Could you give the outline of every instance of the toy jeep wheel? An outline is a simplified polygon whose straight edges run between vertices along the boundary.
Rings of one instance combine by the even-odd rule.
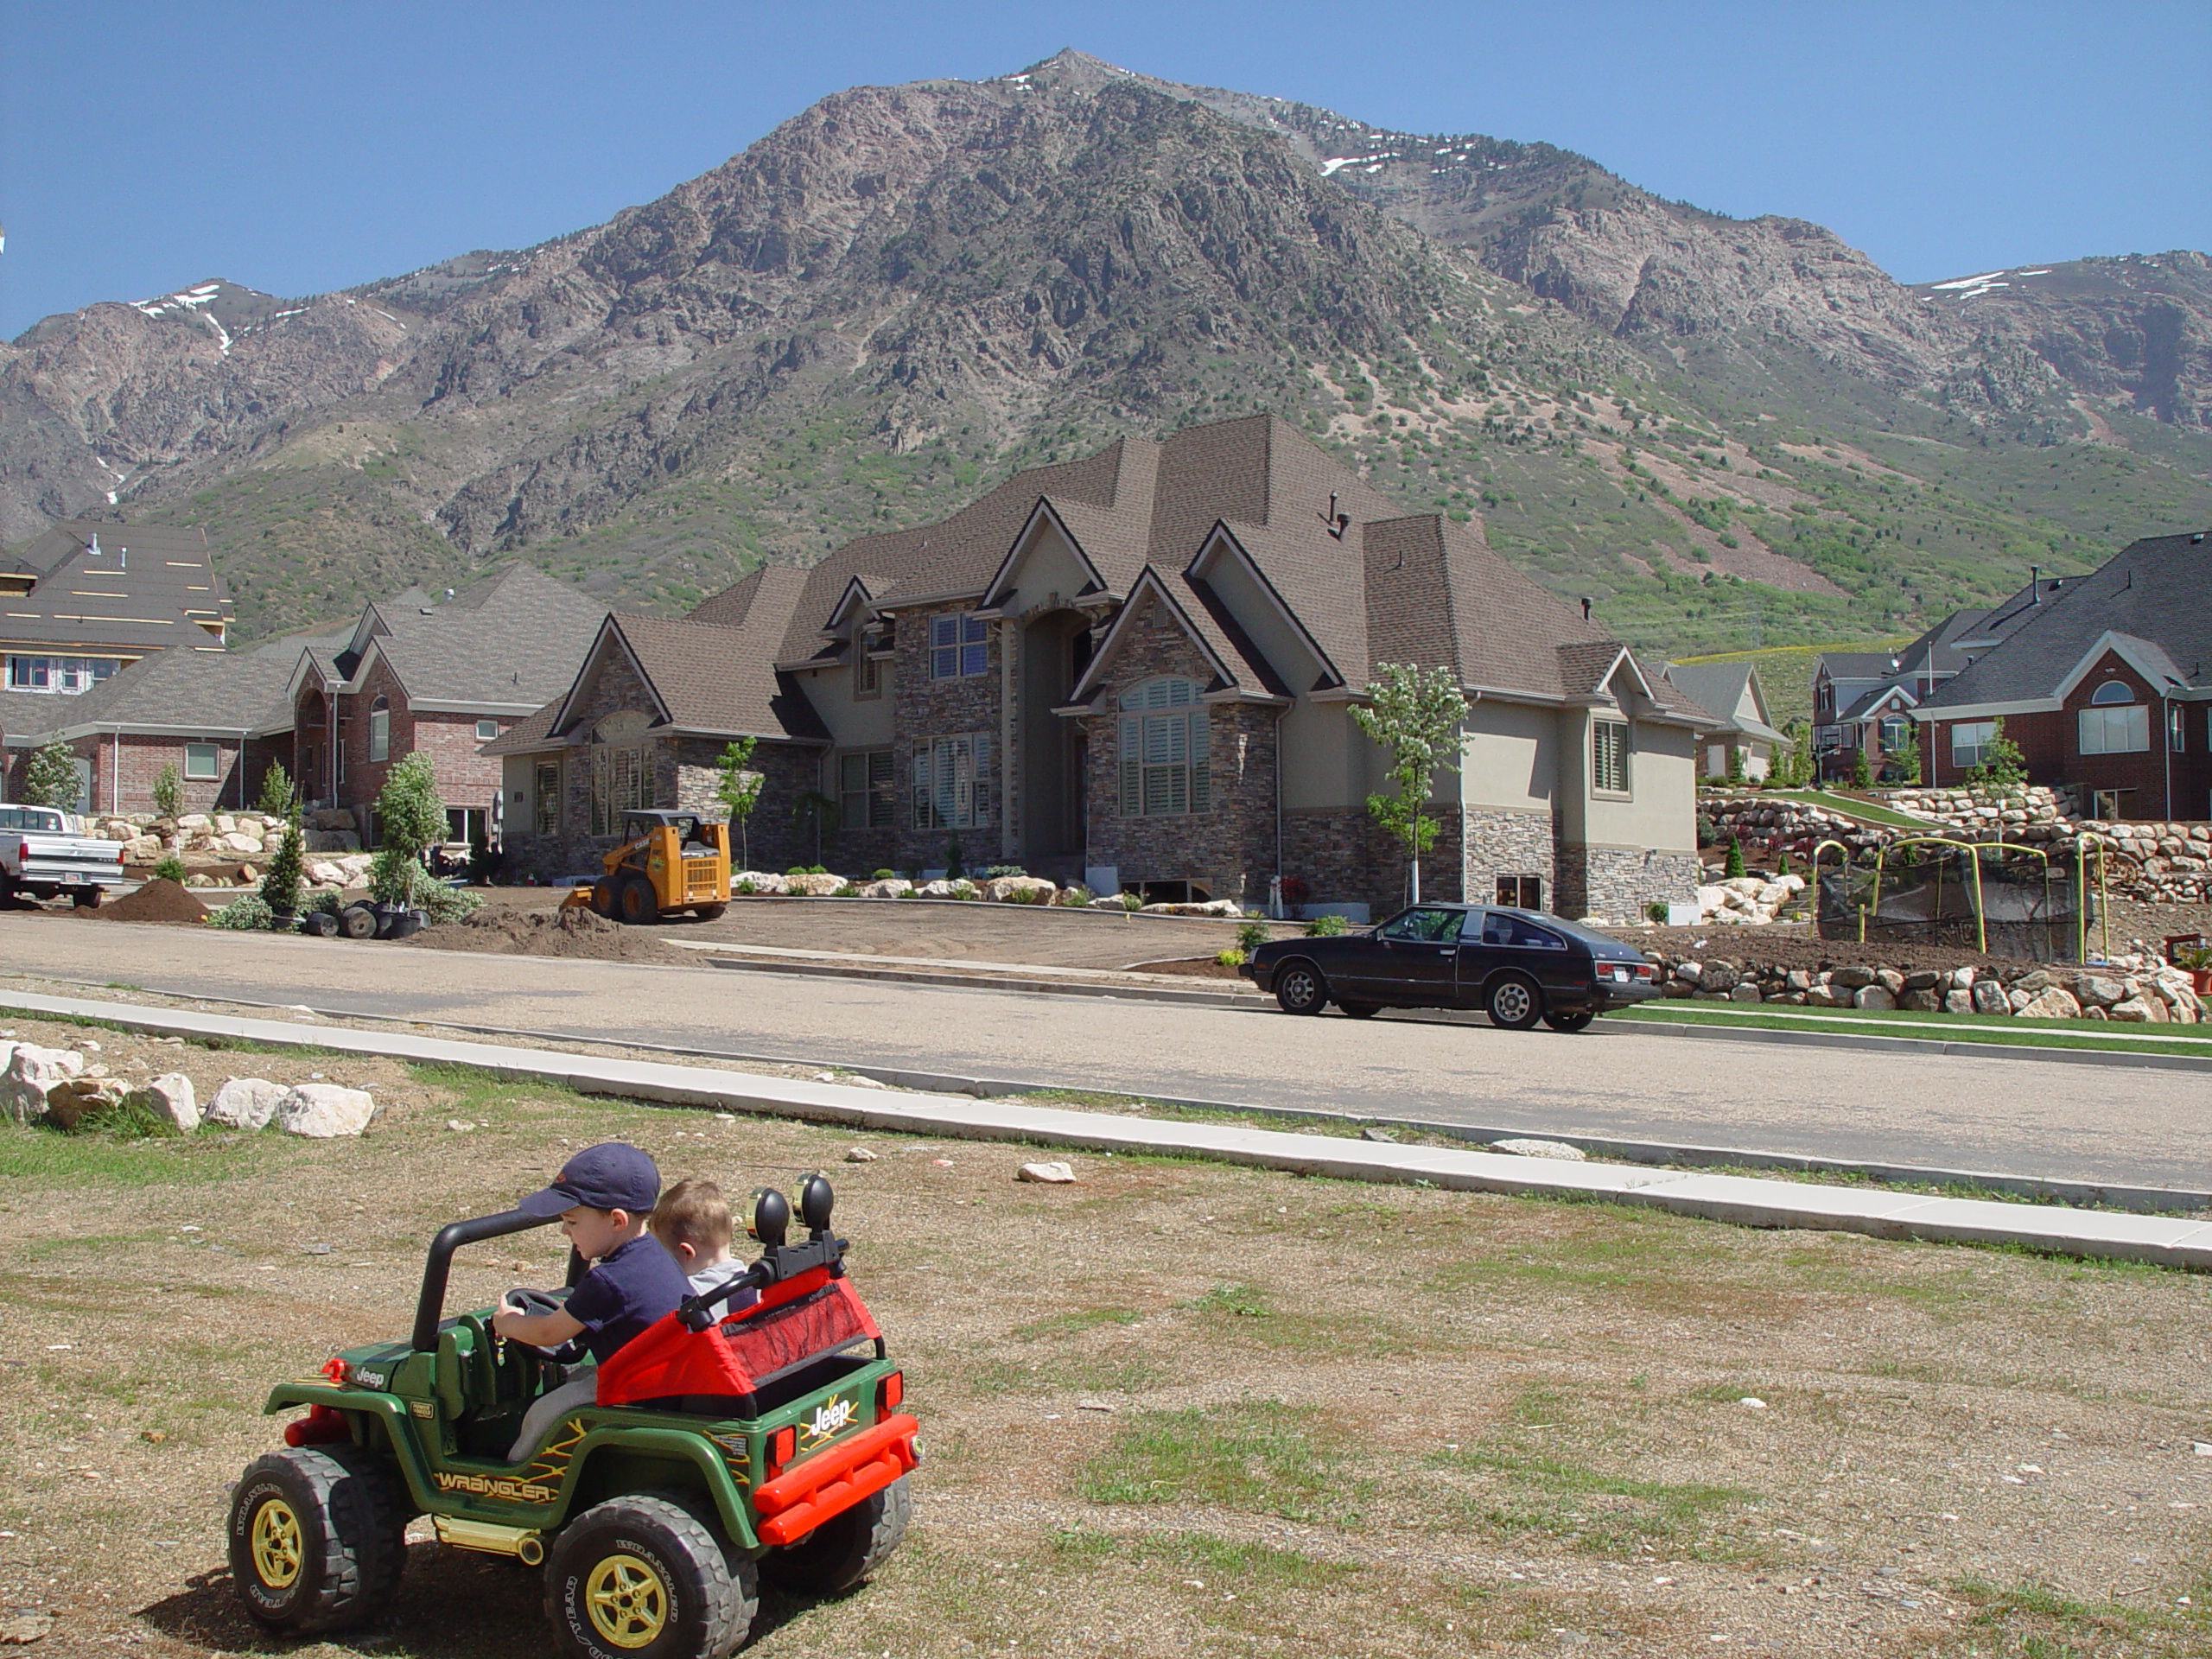
[[[912,1517],[912,1499],[908,1480],[903,1477],[887,1488],[833,1517],[800,1542],[768,1552],[760,1563],[761,1574],[778,1588],[797,1595],[824,1597],[839,1593],[864,1581],[898,1547]]]
[[[565,1652],[583,1659],[725,1659],[748,1634],[757,1605],[756,1580],[751,1561],[728,1554],[707,1523],[677,1501],[666,1497],[639,1496],[613,1499],[587,1510],[558,1535],[547,1561],[547,1612]]]
[[[328,1631],[353,1624],[389,1603],[403,1569],[408,1505],[388,1471],[371,1455],[349,1444],[296,1448],[264,1457],[251,1465],[235,1489],[228,1530],[228,1552],[232,1578],[247,1613],[267,1628],[294,1632]]]

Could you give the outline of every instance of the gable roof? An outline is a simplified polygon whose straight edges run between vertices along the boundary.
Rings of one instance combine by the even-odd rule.
[[[20,694],[0,710],[9,747],[35,747],[59,737],[73,737],[116,728],[143,734],[264,734],[288,728],[292,719],[288,685],[302,652],[342,644],[349,634],[284,636],[248,649],[175,648],[156,652],[130,664],[92,690],[74,696]]]
[[[54,524],[10,563],[15,575],[34,578],[29,594],[9,594],[0,604],[0,639],[71,652],[106,647],[130,652],[219,643],[232,618],[228,591],[213,566],[202,531],[69,519]]]
[[[602,603],[525,563],[505,568],[467,586],[433,595],[418,588],[371,603],[353,628],[317,655],[312,665],[320,677],[350,690],[378,660],[388,665],[416,709],[491,713],[531,711],[566,690],[607,611]]]
[[[2144,538],[2133,543],[2094,573],[2072,582],[2059,601],[2031,604],[2001,642],[1923,700],[1923,718],[1951,717],[1962,711],[2023,712],[2059,706],[2063,687],[2113,641],[2128,638],[2157,649],[2171,667],[2162,695],[2212,696],[2212,539],[2200,532]]]
[[[1755,664],[1746,661],[1669,664],[1663,671],[1666,678],[1712,715],[1711,731],[1730,731],[1773,742],[1785,742],[1789,740],[1764,717],[1767,711]],[[1745,713],[1743,706],[1748,697],[1754,712]]]

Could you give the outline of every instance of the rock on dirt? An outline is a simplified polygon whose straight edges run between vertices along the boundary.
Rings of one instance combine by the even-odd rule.
[[[690,954],[651,938],[651,930],[627,926],[580,906],[535,911],[484,908],[461,922],[427,928],[408,943],[429,949],[615,961],[696,964]]]
[[[278,1103],[289,1091],[286,1086],[257,1077],[232,1078],[222,1084],[206,1112],[207,1122],[228,1128],[255,1132],[265,1128],[275,1116]]]
[[[1070,1165],[1062,1160],[1027,1163],[1020,1166],[1017,1178],[1020,1181],[1043,1184],[1074,1184],[1077,1179]]]
[[[308,1083],[293,1086],[276,1105],[276,1125],[285,1132],[308,1138],[326,1139],[360,1135],[378,1109],[372,1096],[366,1091],[327,1084]]]
[[[45,1047],[28,1043],[16,1043],[12,1048],[4,1073],[0,1071],[0,1114],[16,1122],[33,1122],[48,1111],[49,1092],[62,1081],[81,1076],[86,1064],[81,1055],[73,1051]]]
[[[855,1147],[846,1153],[844,1161],[850,1163],[862,1163],[876,1161],[880,1156],[876,1152],[864,1147]]]
[[[79,914],[115,921],[201,925],[207,913],[207,907],[180,882],[168,878],[156,878],[124,898]]]
[[[140,1109],[178,1133],[190,1134],[200,1125],[201,1115],[192,1078],[182,1073],[168,1073],[155,1077],[151,1082],[129,1092],[124,1105]]]

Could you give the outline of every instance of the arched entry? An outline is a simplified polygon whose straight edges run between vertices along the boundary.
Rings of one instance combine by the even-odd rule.
[[[1034,873],[1061,860],[1077,868],[1084,849],[1084,740],[1076,722],[1052,712],[1065,704],[1089,661],[1092,645],[1087,616],[1068,608],[1045,611],[1022,624],[1020,664],[1020,861]]]

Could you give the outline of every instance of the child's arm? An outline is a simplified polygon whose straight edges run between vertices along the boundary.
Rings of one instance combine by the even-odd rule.
[[[504,1299],[492,1322],[496,1334],[534,1346],[550,1348],[557,1346],[582,1333],[588,1328],[563,1308],[540,1313],[527,1313]]]

